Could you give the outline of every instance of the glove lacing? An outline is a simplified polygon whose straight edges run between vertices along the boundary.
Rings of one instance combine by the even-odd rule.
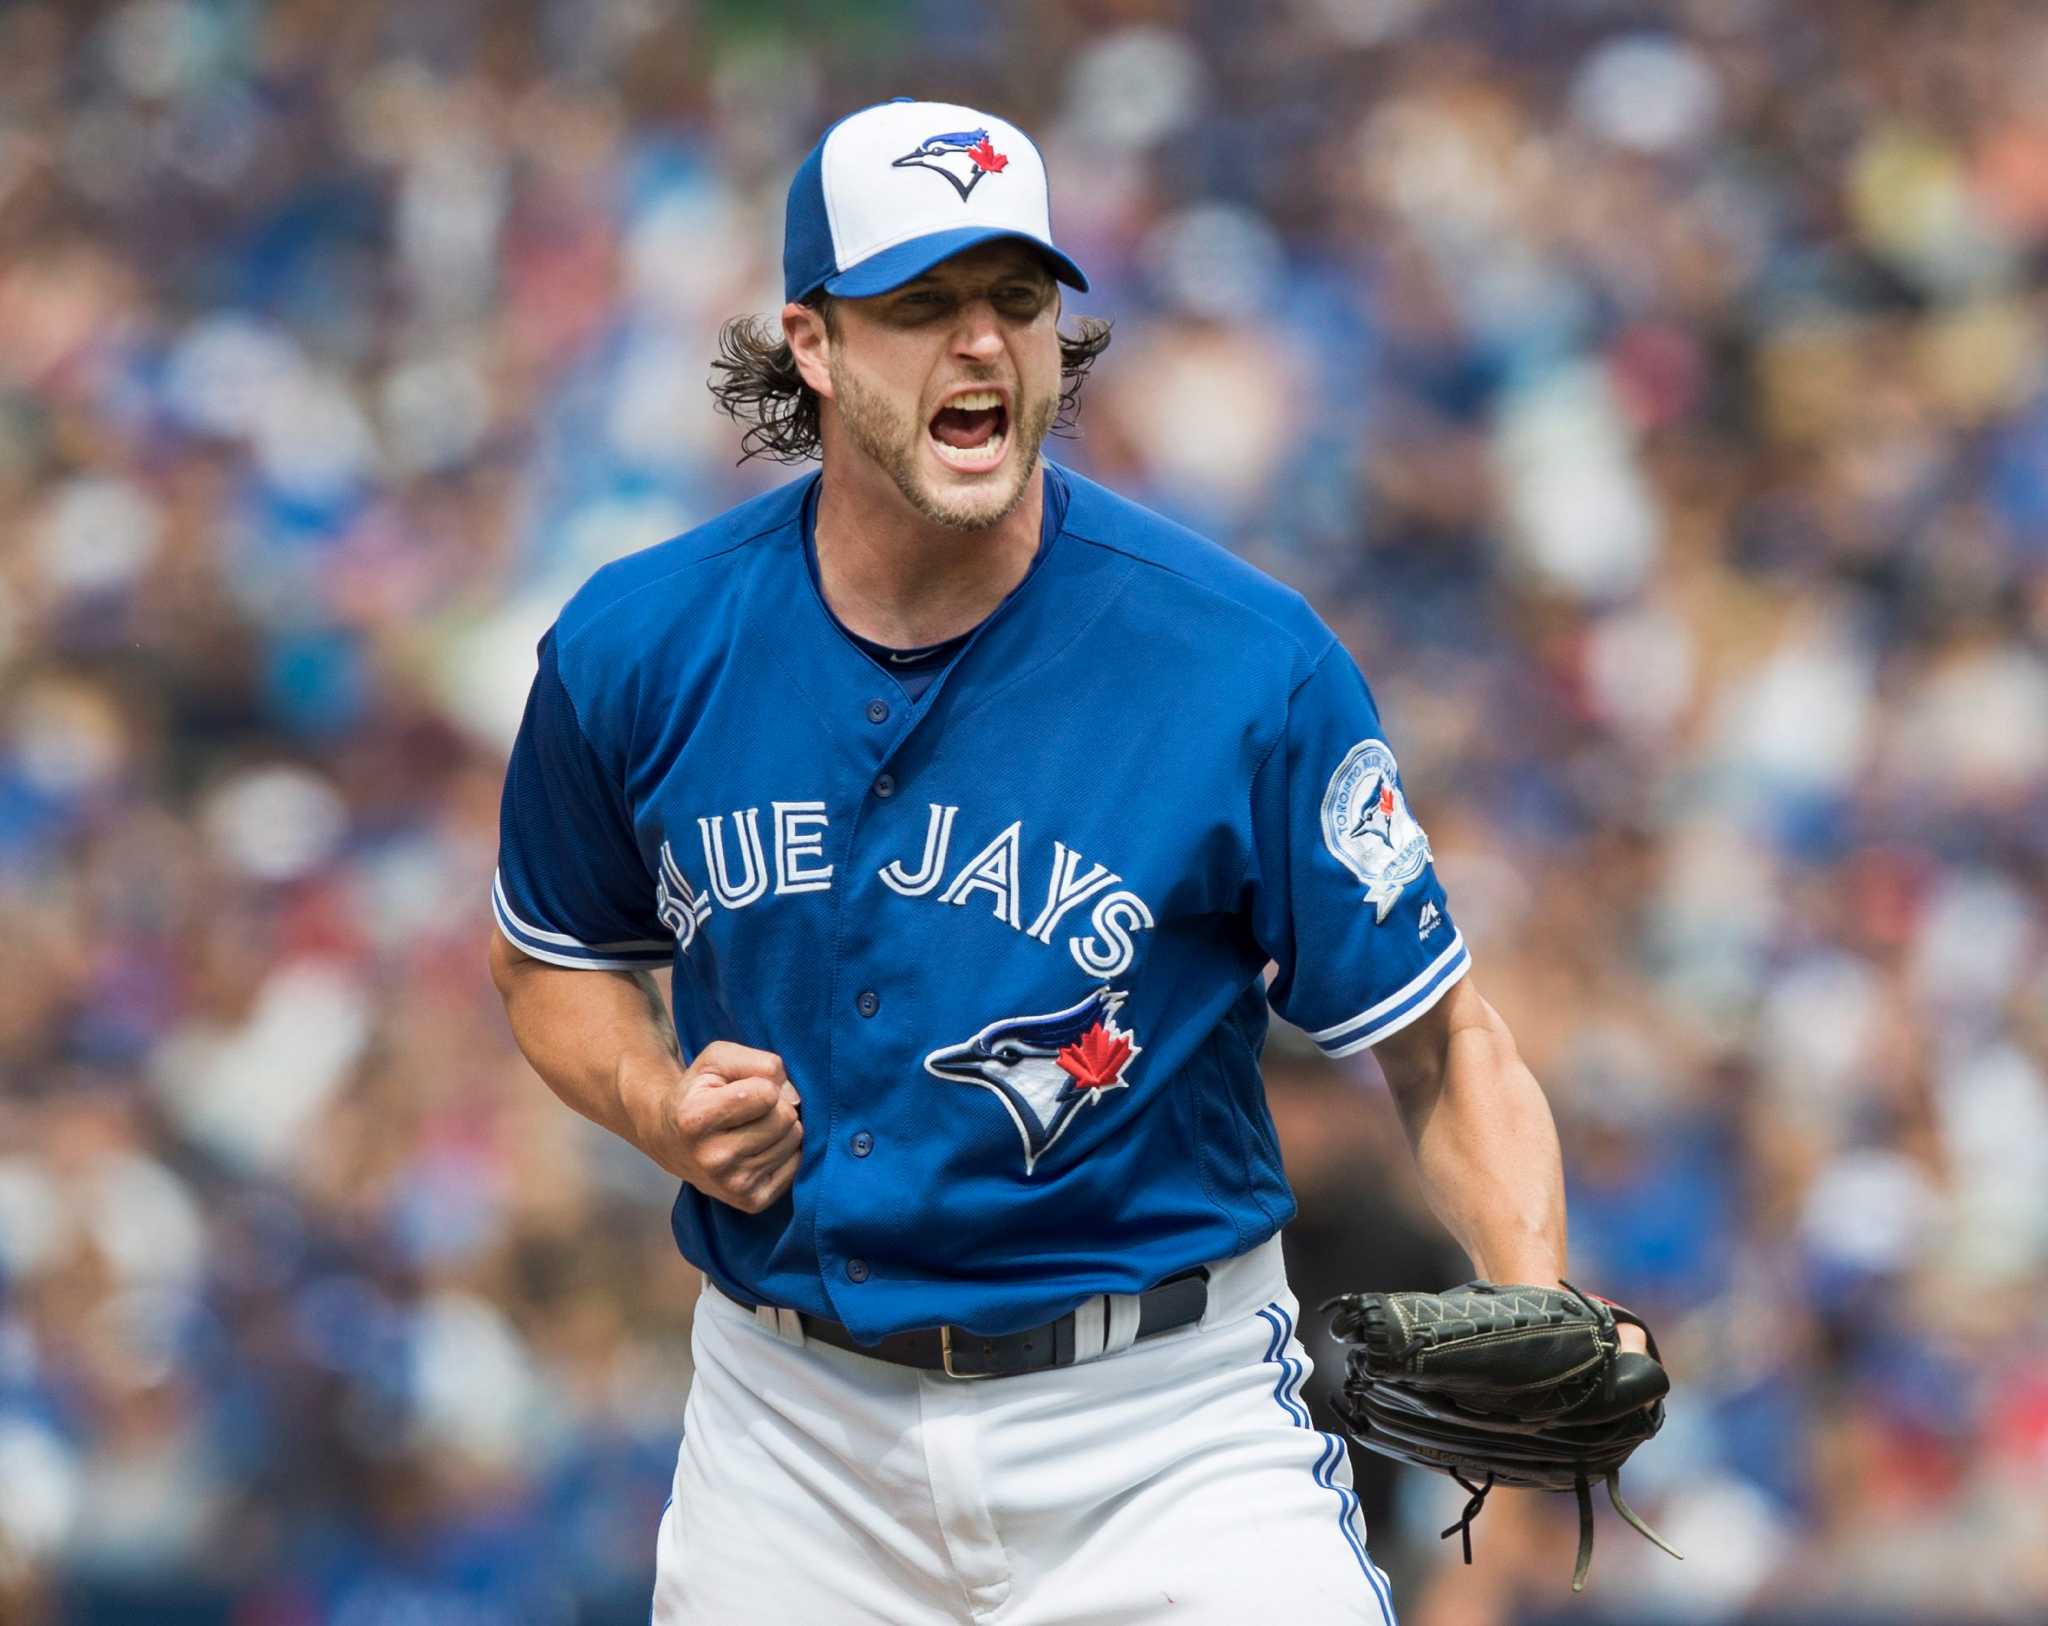
[[[1459,1519],[1440,1533],[1440,1539],[1448,1539],[1454,1532],[1462,1535],[1464,1564],[1472,1565],[1472,1542],[1470,1530],[1472,1522],[1482,1509],[1487,1495],[1495,1484],[1495,1475],[1489,1471],[1483,1486],[1475,1486],[1460,1473],[1452,1469],[1451,1476],[1470,1497]]]
[[[1490,1471],[1482,1485],[1476,1485],[1454,1469],[1450,1475],[1470,1496],[1458,1520],[1440,1532],[1440,1540],[1458,1534],[1462,1538],[1463,1562],[1469,1566],[1473,1563],[1471,1529],[1497,1479]],[[1575,1478],[1574,1488],[1580,1519],[1579,1542],[1571,1588],[1574,1593],[1583,1592],[1594,1545],[1594,1524],[1590,1482],[1582,1473]],[[1619,1487],[1619,1474],[1617,1469],[1604,1476],[1611,1503],[1617,1513],[1636,1530],[1675,1559],[1683,1556],[1644,1522],[1622,1498]]]

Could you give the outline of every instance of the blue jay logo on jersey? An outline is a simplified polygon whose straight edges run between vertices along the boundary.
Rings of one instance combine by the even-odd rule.
[[[1054,1013],[1004,1018],[991,1023],[964,1042],[933,1051],[923,1060],[926,1071],[938,1079],[981,1086],[996,1096],[1014,1122],[1022,1140],[1026,1176],[1058,1140],[1083,1106],[1099,1102],[1106,1091],[1130,1087],[1126,1072],[1142,1049],[1115,1018],[1128,995],[1105,986],[1070,1008]]]
[[[892,161],[892,167],[916,167],[929,170],[944,177],[964,203],[985,175],[999,173],[1008,166],[1008,157],[994,150],[986,128],[929,135],[914,150]]]
[[[1398,769],[1393,754],[1383,742],[1370,738],[1351,748],[1333,775],[1322,803],[1321,818],[1326,847],[1366,886],[1365,900],[1376,905],[1375,923],[1384,922],[1406,886],[1424,872],[1432,857],[1427,837],[1408,810],[1398,784]]]

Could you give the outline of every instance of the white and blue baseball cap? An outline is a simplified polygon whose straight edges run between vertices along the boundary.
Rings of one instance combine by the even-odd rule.
[[[1003,119],[955,104],[898,99],[853,113],[834,124],[799,166],[788,194],[784,260],[786,299],[799,302],[820,290],[843,297],[867,297],[898,287],[941,261],[980,243],[1007,237],[1030,242],[1045,253],[1058,280],[1084,292],[1089,284],[1081,271],[1052,241],[1047,177],[1042,157],[1025,133]]]

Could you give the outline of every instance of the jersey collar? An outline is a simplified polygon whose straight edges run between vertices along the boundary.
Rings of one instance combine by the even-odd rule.
[[[1013,606],[1033,595],[1064,528],[1072,491],[1065,471],[1048,460],[1042,463],[1044,473],[1041,530],[1038,548],[1027,574],[980,624],[959,639],[948,663],[914,700],[888,670],[865,653],[860,640],[838,620],[825,601],[816,563],[814,522],[823,473],[815,471],[804,480],[796,510],[796,549],[806,579],[798,597],[802,600],[807,628],[825,648],[813,671],[816,677],[838,689],[848,684],[885,693],[893,706],[897,701],[917,712],[922,712],[986,630],[1005,619]]]
[[[839,752],[864,773],[878,773],[928,720],[943,728],[1028,685],[1079,640],[1095,639],[1137,569],[1130,556],[1076,535],[1069,529],[1077,488],[1065,471],[1048,462],[1042,546],[1024,580],[968,637],[927,688],[914,697],[857,647],[828,610],[806,559],[805,528],[821,477],[816,472],[783,488],[776,503],[777,521],[756,535],[756,566],[733,617],[741,662],[771,662],[782,670]]]

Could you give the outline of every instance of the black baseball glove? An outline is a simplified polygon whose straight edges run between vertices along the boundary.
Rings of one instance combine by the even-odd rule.
[[[1580,1510],[1580,1541],[1572,1588],[1583,1589],[1594,1541],[1590,1481],[1604,1478],[1613,1507],[1628,1523],[1674,1558],[1681,1557],[1630,1509],[1619,1492],[1619,1467],[1662,1426],[1669,1381],[1647,1327],[1635,1314],[1575,1289],[1475,1282],[1448,1291],[1353,1294],[1326,1301],[1334,1335],[1348,1344],[1345,1380],[1335,1404],[1360,1446],[1451,1475],[1471,1496],[1460,1519],[1441,1534],[1463,1534],[1465,1562],[1471,1563],[1470,1526],[1495,1484],[1575,1492]],[[1643,1328],[1650,1354],[1621,1351],[1616,1330],[1618,1320]]]

